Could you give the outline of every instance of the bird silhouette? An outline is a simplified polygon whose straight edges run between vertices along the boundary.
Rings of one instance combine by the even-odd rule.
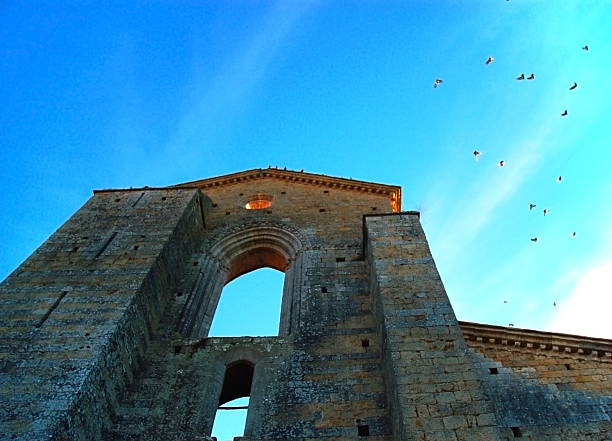
[[[519,80],[523,80],[525,79],[525,75],[524,73],[522,74],[515,79]]]
[[[555,179],[557,180],[555,181],[560,183],[562,180],[563,179],[562,176],[559,176]]]
[[[478,160],[479,157],[482,153],[480,151],[476,150],[475,149],[473,153],[475,160]]]
[[[576,237],[576,232],[574,232],[576,231],[572,232],[571,237]]]
[[[543,215],[545,216],[551,211],[548,209],[544,209],[543,211]]]
[[[490,56],[490,58],[489,56],[485,63],[487,65],[493,62],[494,61],[494,57]]]
[[[514,324],[513,323],[509,323],[509,327],[514,327]]]
[[[574,82],[572,86],[568,89],[571,90],[573,90],[577,88],[578,86],[576,82]]]
[[[498,166],[501,167],[503,167],[505,165],[505,161],[503,160],[502,160],[498,162]]]
[[[536,207],[536,204],[530,203],[529,205],[529,209],[531,210]]]
[[[538,238],[536,237],[534,237],[530,239],[532,242],[537,242],[538,240]]]
[[[527,76],[527,80],[534,80],[535,78],[534,72],[533,74],[532,72],[528,78]]]
[[[553,306],[556,307],[557,306],[556,302],[553,302]]]
[[[443,80],[438,78],[437,78],[434,80],[433,87],[436,88],[443,83]]]
[[[583,50],[588,51],[589,49],[588,45],[586,45],[582,47]]]
[[[568,111],[566,110],[564,110],[561,114],[561,116],[566,116],[568,115]]]
[[[503,303],[506,304],[508,303],[508,300],[504,300]]]

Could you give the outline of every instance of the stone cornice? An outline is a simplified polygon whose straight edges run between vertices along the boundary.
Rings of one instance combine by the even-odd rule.
[[[199,190],[199,188],[195,186],[191,187],[190,186],[174,187],[150,187],[147,186],[143,187],[128,188],[104,189],[94,189],[93,192],[94,194],[103,193],[126,192],[133,192],[152,191],[185,190]]]
[[[393,211],[397,212],[401,211],[401,187],[343,178],[334,177],[325,175],[289,170],[274,168],[268,168],[266,169],[254,169],[206,179],[204,179],[175,185],[168,188],[198,187],[203,190],[216,187],[266,178],[278,179],[293,182],[322,187],[378,194],[386,196],[389,200]]]
[[[552,351],[560,353],[565,352],[584,356],[589,355],[612,360],[612,340],[566,334],[554,333],[510,327],[506,327],[460,321],[459,325],[467,342],[473,341],[491,345],[511,346],[541,351]]]

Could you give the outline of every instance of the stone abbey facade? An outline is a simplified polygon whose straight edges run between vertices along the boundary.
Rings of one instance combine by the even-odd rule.
[[[507,441],[517,438],[546,441],[612,441],[612,341],[457,321],[436,268],[416,212],[402,211],[400,187],[270,168],[253,170],[169,187],[95,191],[93,197],[0,285],[0,439],[26,441],[192,441],[209,439],[217,407],[238,397],[251,396],[244,441],[342,441],[368,439],[375,441]],[[275,337],[206,338],[224,284],[262,266],[285,272],[279,336]]]

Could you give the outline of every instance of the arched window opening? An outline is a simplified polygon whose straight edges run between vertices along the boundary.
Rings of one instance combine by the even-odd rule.
[[[182,310],[177,329],[184,337],[199,338],[215,336],[251,336],[290,335],[297,326],[300,296],[304,266],[301,241],[291,232],[276,226],[263,225],[244,229],[224,236],[210,246],[198,261],[200,269],[195,278]],[[272,268],[286,275],[275,274],[261,268]],[[255,323],[255,328],[239,329]],[[258,328],[260,324],[268,325],[264,330]],[[263,308],[273,313],[262,313]],[[229,283],[237,278],[241,279],[235,283]],[[251,273],[245,279],[241,276]],[[268,274],[262,278],[260,273]],[[212,330],[213,318],[215,324]],[[244,317],[247,312],[251,314]]]
[[[229,365],[226,370],[221,393],[219,399],[219,406],[216,413],[211,435],[221,441],[234,439],[234,437],[244,435],[245,428],[252,385],[254,372],[254,368],[253,364],[245,360],[240,360]]]
[[[284,277],[284,273],[268,268],[261,268],[243,275],[228,283],[223,290],[214,316],[209,334],[210,337],[267,336],[279,336],[279,326]]]

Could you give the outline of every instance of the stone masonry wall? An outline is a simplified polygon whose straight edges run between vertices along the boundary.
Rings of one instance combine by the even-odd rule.
[[[106,435],[106,440],[163,440],[196,439],[210,434],[225,365],[243,357],[255,364],[256,378],[253,387],[245,440],[354,440],[358,435],[358,425],[367,426],[370,440],[390,441],[391,430],[388,417],[380,354],[380,340],[374,315],[361,243],[362,211],[390,210],[386,197],[298,185],[287,186],[283,181],[261,180],[256,184],[238,184],[207,191],[206,218],[207,230],[201,246],[189,260],[193,263],[183,275],[183,283],[171,304],[147,354],[142,375],[130,386],[115,414],[115,424]],[[223,256],[210,256],[210,248],[221,235],[245,229],[270,225],[296,233],[303,244],[298,259],[302,266],[292,295],[296,296],[294,310],[285,312],[294,315],[295,326],[289,335],[281,337],[188,339],[180,335],[176,326],[197,284],[200,262]],[[265,193],[275,197],[270,209],[249,211],[244,208],[245,198],[254,193]]]
[[[472,349],[472,358],[484,381],[485,389],[494,402],[497,419],[501,425],[512,428],[523,438],[537,440],[573,439],[588,440],[607,440],[612,436],[612,346],[610,340],[596,339],[468,323],[461,323],[462,329],[469,345]]]
[[[383,355],[388,397],[392,408],[395,440],[454,440],[467,441],[500,439],[502,432],[498,430],[491,401],[485,396],[481,381],[468,354],[466,345],[432,258],[416,212],[382,216],[367,216],[364,221],[367,234],[366,244],[372,294],[376,299],[377,318],[383,329]]]
[[[542,348],[531,343],[529,330],[503,331],[457,322],[415,212],[391,213],[388,189],[336,178],[313,177],[309,184],[300,173],[273,171],[212,184],[201,181],[205,192],[186,187],[99,192],[0,286],[0,440],[209,441],[227,366],[242,360],[255,366],[244,441],[355,441],[366,437],[374,441],[508,441],[519,437],[537,441],[612,441],[609,343],[574,338],[571,342],[540,332],[547,341]],[[282,336],[206,337],[220,290],[228,279],[264,265],[287,270],[281,319]],[[244,206],[255,195],[264,195],[272,205],[255,211]]]
[[[117,396],[126,381],[131,381],[165,305],[171,286],[176,283],[184,255],[189,253],[202,229],[202,219],[197,190],[152,190],[97,193],[31,256],[0,285],[0,440],[100,440],[101,428],[110,425],[110,412],[117,404]]]

